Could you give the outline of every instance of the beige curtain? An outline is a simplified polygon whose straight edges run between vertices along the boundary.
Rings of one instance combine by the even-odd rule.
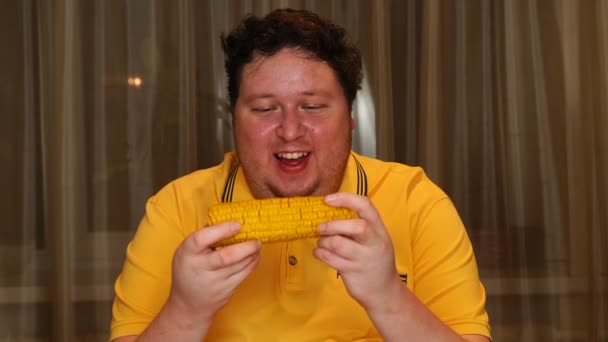
[[[467,226],[476,251],[481,276],[488,290],[488,307],[495,341],[608,341],[607,257],[608,237],[608,82],[608,4],[605,0],[424,1],[310,0],[290,1],[256,0],[155,1],[117,0],[10,0],[0,3],[0,40],[4,44],[0,63],[0,341],[107,341],[114,280],[122,265],[125,247],[143,214],[145,200],[173,178],[218,162],[232,145],[219,36],[247,13],[263,14],[274,8],[287,6],[314,10],[346,27],[363,51],[367,75],[354,112],[358,125],[353,148],[365,154],[422,166],[452,197]]]
[[[476,250],[481,274],[489,292],[488,305],[496,339],[511,341],[606,341],[608,320],[608,180],[608,95],[608,1],[549,1],[533,0],[511,1],[481,1],[425,1],[420,4],[420,29],[419,110],[417,159],[453,198],[468,228]]]

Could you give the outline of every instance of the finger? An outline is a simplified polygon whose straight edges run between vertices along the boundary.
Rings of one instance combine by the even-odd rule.
[[[352,268],[352,263],[344,258],[322,247],[318,247],[313,250],[313,256],[319,260],[325,263],[329,266],[335,269],[340,273],[344,273]]]
[[[241,227],[238,222],[226,222],[218,225],[206,227],[194,232],[189,236],[188,236],[184,242],[184,250],[193,254],[202,252],[217,242],[235,235],[239,231]]]
[[[260,258],[260,253],[256,253],[249,257],[250,258],[245,259],[245,261],[240,269],[237,266],[236,271],[233,275],[236,274],[243,272],[250,268],[251,264],[257,264],[259,261],[261,257]]]
[[[227,267],[235,264],[255,253],[259,251],[261,247],[261,242],[256,240],[250,240],[221,248],[209,254],[208,265],[208,269],[214,270]]]
[[[223,276],[227,278],[233,276],[233,275],[242,271],[253,261],[258,258],[259,258],[260,254],[258,253],[254,253],[233,264],[223,268],[220,271],[222,272]]]
[[[253,259],[248,262],[242,269],[242,270],[237,272],[233,274],[229,277],[229,281],[234,283],[235,284],[240,284],[245,278],[251,274],[259,262],[260,258],[259,254],[256,254]]]
[[[358,242],[363,242],[373,235],[373,233],[367,222],[361,219],[353,219],[349,220],[336,220],[323,223],[318,226],[318,230],[321,236],[344,235]]]
[[[380,221],[380,217],[377,210],[372,203],[367,197],[344,192],[331,194],[325,197],[325,203],[331,206],[348,208],[358,213],[360,218],[374,223]]]
[[[331,253],[341,257],[341,258],[352,261],[356,260],[357,256],[362,255],[361,249],[361,245],[351,239],[341,235],[333,235],[331,236],[324,236],[319,238],[317,242],[318,247],[330,251]]]

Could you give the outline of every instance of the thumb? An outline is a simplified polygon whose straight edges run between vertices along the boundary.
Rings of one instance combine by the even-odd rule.
[[[184,242],[184,248],[186,252],[193,254],[204,252],[208,248],[218,242],[234,235],[242,228],[239,222],[226,222],[213,226],[209,226],[198,230],[189,235]]]

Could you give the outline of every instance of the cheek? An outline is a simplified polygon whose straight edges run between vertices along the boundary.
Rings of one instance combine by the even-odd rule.
[[[239,147],[244,150],[250,150],[259,148],[258,146],[264,145],[270,143],[274,134],[275,127],[266,123],[261,123],[254,120],[246,121],[247,120],[242,120],[235,123],[235,142],[240,145]]]
[[[325,123],[321,125],[317,125],[311,130],[315,137],[317,141],[330,142],[334,145],[338,143],[342,143],[341,140],[346,139],[350,136],[352,130],[350,124],[350,120],[348,121],[344,121],[329,123]],[[330,145],[324,145],[327,146],[332,146]]]
[[[275,128],[276,130],[276,125],[272,124],[262,124],[264,125],[259,125],[253,126],[252,124],[252,130],[255,130],[255,135],[256,135],[263,139],[268,139],[274,136]]]

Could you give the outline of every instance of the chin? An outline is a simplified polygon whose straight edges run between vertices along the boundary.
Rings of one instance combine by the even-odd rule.
[[[315,192],[316,189],[314,187],[298,186],[288,186],[286,187],[280,187],[272,188],[273,194],[277,197],[301,197],[312,196]]]

